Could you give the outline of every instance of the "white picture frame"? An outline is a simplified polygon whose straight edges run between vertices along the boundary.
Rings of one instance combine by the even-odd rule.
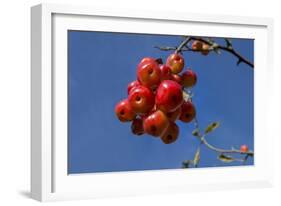
[[[271,83],[273,67],[273,39],[273,21],[267,18],[209,15],[201,15],[175,12],[171,13],[130,10],[116,10],[112,8],[102,8],[49,4],[41,4],[31,8],[31,58],[32,83],[31,87],[32,98],[31,102],[32,106],[31,153],[31,197],[40,201],[46,201],[76,199],[158,193],[165,193],[233,189],[252,187],[267,187],[273,185],[273,163],[272,158],[273,150],[273,136],[267,128],[267,116],[266,109],[270,104],[270,98],[264,98],[264,94],[271,90]],[[187,172],[183,170],[162,170],[139,172],[124,172],[100,174],[67,175],[67,110],[65,109],[67,101],[66,89],[67,81],[66,69],[67,65],[67,57],[66,52],[67,44],[66,33],[67,29],[111,31],[145,33],[185,34],[187,32],[191,35],[255,38],[255,114],[255,165],[242,167],[192,169]],[[176,28],[170,30],[164,29],[165,25]],[[183,25],[188,25],[188,29]]]

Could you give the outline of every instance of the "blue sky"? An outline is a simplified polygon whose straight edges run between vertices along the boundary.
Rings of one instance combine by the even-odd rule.
[[[180,129],[180,136],[175,143],[168,145],[163,144],[161,140],[147,135],[133,136],[130,130],[130,123],[120,123],[114,113],[115,103],[127,97],[127,84],[136,79],[136,66],[141,59],[147,56],[165,59],[172,52],[162,51],[154,48],[154,46],[178,46],[183,38],[176,36],[152,35],[75,31],[69,31],[68,38],[68,48],[69,92],[68,96],[69,106],[68,150],[69,174],[78,173],[167,169],[181,168],[182,160],[192,159],[199,143],[197,139],[191,135],[195,125],[178,122]],[[207,56],[203,56],[198,53],[186,52],[184,54],[186,64],[185,68],[190,67],[197,73],[198,79],[197,84],[193,90],[195,95],[193,100],[197,110],[197,116],[202,129],[214,121],[219,121],[222,125],[207,137],[208,142],[222,148],[240,147],[241,144],[247,144],[252,150],[254,141],[253,126],[253,103],[254,70],[243,63],[236,67],[236,58],[228,53],[224,52],[219,55],[211,53]],[[202,145],[201,152],[201,159],[199,167],[227,166],[240,165],[239,163],[224,164],[217,159],[217,154]],[[236,50],[253,62],[254,40],[240,39],[232,39],[233,45]],[[215,38],[217,42],[224,43],[223,39]],[[247,164],[253,164],[253,159],[249,158]]]

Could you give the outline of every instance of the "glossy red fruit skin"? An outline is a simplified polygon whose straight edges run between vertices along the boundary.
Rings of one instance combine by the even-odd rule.
[[[172,54],[168,57],[166,61],[166,65],[170,66],[171,70],[171,71],[173,74],[177,74],[181,72],[184,66],[184,59],[182,55],[178,53],[174,53]]]
[[[174,122],[178,119],[179,119],[181,112],[181,107],[179,107],[179,108],[174,111],[175,112],[170,112],[166,114],[166,115],[170,121]]]
[[[138,114],[144,114],[148,112],[154,107],[155,99],[154,95],[150,89],[144,86],[140,85],[140,86],[135,87],[132,89],[131,90],[128,97],[128,100],[131,106],[133,111]]]
[[[179,118],[182,122],[186,122],[186,123],[190,122],[194,119],[196,115],[196,111],[194,106],[191,101],[187,101],[183,103],[181,107],[181,114]]]
[[[197,77],[196,73],[191,70],[192,69],[190,69],[186,70],[186,71],[182,73],[181,78],[182,86],[186,87],[187,88],[193,87],[197,82]]]
[[[151,57],[146,57],[144,58],[140,61],[140,62],[138,66],[140,66],[142,64],[150,62],[156,62],[156,59],[155,59]]]
[[[206,56],[207,55],[209,54],[209,49],[211,47],[207,44],[203,44],[201,53]]]
[[[158,109],[159,109],[165,112],[166,113],[175,111],[175,110],[181,106],[184,100],[183,101],[183,96],[181,87],[177,82],[170,80],[164,80],[159,86],[156,92],[155,102]]]
[[[195,50],[200,50],[198,51],[202,50],[203,44],[203,42],[196,40],[192,43],[192,49]]]
[[[172,122],[171,123],[170,121],[169,126],[162,136],[161,135],[161,140],[166,144],[170,144],[174,142],[178,139],[179,133],[179,128],[176,123]]]
[[[181,85],[182,85],[182,79],[180,75],[176,74],[172,74],[171,76],[171,80],[175,81],[176,82]]]
[[[125,122],[132,121],[136,116],[136,115],[129,103],[127,99],[125,99],[116,104],[115,109],[115,113],[118,118],[121,122]]]
[[[157,110],[145,118],[143,122],[143,125],[145,133],[149,134],[155,137],[161,136],[165,132],[169,125],[169,121],[165,113],[160,110]]]
[[[160,68],[159,66],[161,73],[161,81],[166,80],[167,80],[171,79],[171,74],[172,76],[171,69],[169,66],[165,65],[160,65]]]
[[[132,82],[128,84],[127,91],[128,95],[129,94],[131,90],[135,87],[139,86],[140,84],[138,80],[134,80],[136,81],[132,81]]]
[[[154,61],[146,61],[148,62],[141,63],[137,68],[137,78],[141,85],[148,86],[146,87],[152,88],[158,86],[161,81],[161,72],[158,63]]]
[[[240,150],[242,153],[248,152],[249,150],[248,146],[246,145],[241,145]]]
[[[144,134],[143,124],[143,120],[140,118],[135,118],[132,122],[131,126],[131,130],[133,134],[138,135],[138,136]]]

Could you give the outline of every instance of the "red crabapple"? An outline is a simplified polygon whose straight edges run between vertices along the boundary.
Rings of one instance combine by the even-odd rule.
[[[181,113],[181,107],[179,107],[179,108],[174,111],[175,112],[170,112],[166,114],[166,115],[170,121],[174,121],[173,122],[177,120],[179,117]]]
[[[161,81],[161,72],[158,63],[154,61],[146,61],[148,62],[141,63],[137,68],[137,75],[138,81],[143,85],[152,88],[158,85]]]
[[[162,136],[161,135],[161,139],[165,144],[169,144],[172,143],[176,141],[179,135],[179,128],[176,123],[172,122],[170,122],[169,126]]]
[[[171,68],[169,66],[165,65],[160,65],[161,77],[162,82],[163,80],[167,80],[171,79]]]
[[[190,69],[186,70],[188,71],[183,72],[181,76],[182,84],[183,86],[189,88],[187,87],[192,87],[196,84],[197,80],[197,76],[195,72],[194,72]]]
[[[129,103],[127,99],[125,99],[121,101],[115,106],[115,111],[116,115],[121,122],[125,122],[132,121],[136,116],[136,115]]]
[[[246,145],[241,145],[240,150],[242,153],[248,152],[249,150],[248,146]]]
[[[170,65],[171,71],[173,74],[177,74],[181,72],[184,66],[184,59],[182,55],[178,53],[174,53],[170,55],[167,59],[166,63],[169,67]]]
[[[140,66],[142,64],[150,62],[156,62],[156,60],[154,58],[150,57],[146,57],[144,58],[143,58],[140,62],[138,66]]]
[[[141,135],[144,134],[143,124],[143,120],[140,118],[135,118],[132,122],[131,126],[131,130],[133,134],[137,135]]]
[[[166,115],[161,110],[157,110],[145,118],[143,124],[144,130],[146,133],[156,137],[160,136],[165,132],[169,125],[169,121]]]
[[[198,51],[202,50],[203,44],[204,43],[198,40],[194,40],[196,41],[193,41],[192,45],[192,49],[195,50],[200,50]]]
[[[171,80],[175,81],[176,82],[181,85],[182,83],[182,77],[180,75],[176,74],[172,74],[171,76]]]
[[[131,89],[133,89],[135,87],[140,85],[139,81],[135,80],[136,81],[132,81],[132,82],[128,84],[127,91],[128,95],[130,93]]]
[[[165,112],[166,113],[175,111],[176,109],[180,107],[184,100],[183,101],[183,96],[181,87],[177,82],[170,80],[164,80],[159,86],[156,92],[156,96],[155,100],[157,108]]]
[[[181,109],[181,114],[179,118],[182,122],[186,122],[187,123],[192,121],[196,115],[196,111],[194,105],[189,101],[185,101],[182,105],[181,107],[182,111]]]
[[[154,101],[155,103],[154,96],[151,90],[144,86],[140,85],[141,86],[134,87],[130,92],[128,98],[128,100],[134,112],[138,114],[144,114],[150,111],[154,106]]]
[[[210,47],[209,45],[204,43],[202,49],[201,53],[204,55],[208,55]]]

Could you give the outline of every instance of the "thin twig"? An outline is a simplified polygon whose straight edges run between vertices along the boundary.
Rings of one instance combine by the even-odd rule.
[[[175,51],[177,53],[181,52],[184,47],[188,44],[191,39],[190,37],[186,37],[184,41],[179,45]]]
[[[178,48],[176,47],[163,47],[155,46],[153,47],[163,51],[174,51]]]
[[[245,152],[239,151],[241,150],[232,149],[230,150],[218,148],[214,146],[207,142],[205,138],[204,137],[203,135],[200,139],[203,143],[205,145],[210,149],[219,153],[234,153],[245,154],[249,156],[253,156],[255,154],[251,151]]]

